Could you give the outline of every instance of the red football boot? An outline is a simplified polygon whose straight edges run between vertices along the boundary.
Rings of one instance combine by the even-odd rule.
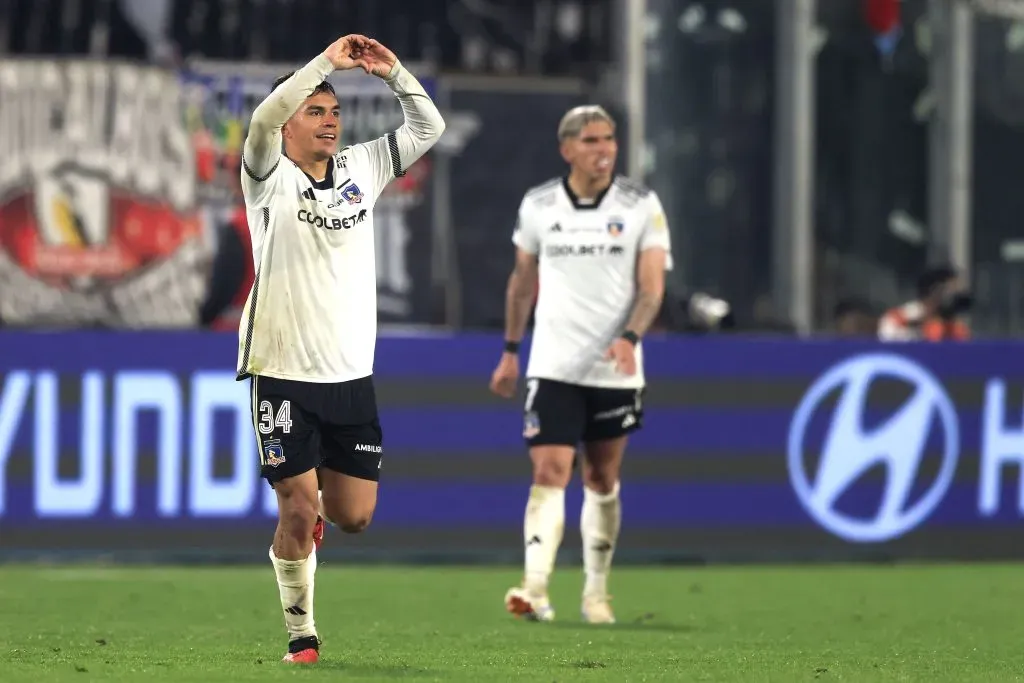
[[[318,516],[313,532],[313,540],[316,551],[319,551],[321,544],[322,544],[325,530],[325,522],[322,517]]]

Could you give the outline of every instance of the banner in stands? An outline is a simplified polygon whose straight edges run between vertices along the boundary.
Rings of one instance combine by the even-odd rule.
[[[90,60],[0,60],[0,199],[0,321],[11,326],[79,326],[157,328],[208,326],[237,330],[237,318],[252,282],[251,247],[239,182],[240,153],[251,112],[269,91],[274,80],[295,66],[197,61],[179,74],[145,66]],[[374,210],[380,317],[385,322],[429,322],[433,237],[433,155],[428,154],[390,184]],[[331,76],[342,106],[344,144],[377,138],[403,123],[401,106],[381,79],[347,72]],[[433,77],[419,74],[429,93],[436,89]]]
[[[722,338],[646,340],[649,385],[643,429],[633,438],[625,465],[622,557],[647,559],[966,558],[1021,557],[1024,551],[1014,539],[1024,514],[1020,469],[1024,461],[1024,383],[1016,372],[1021,346],[1009,343],[931,346]],[[259,479],[247,384],[234,381],[234,337],[212,333],[11,333],[0,336],[0,549],[6,552],[238,553],[257,560],[274,527],[273,491]],[[383,337],[378,344],[376,379],[384,432],[382,486],[375,520],[368,533],[325,546],[324,553],[411,553],[445,558],[520,553],[522,516],[530,477],[519,404],[489,396],[485,385],[502,346],[500,336]],[[582,499],[578,482],[569,489],[566,553],[578,550],[575,519]]]
[[[0,292],[0,321],[16,325],[82,325],[142,327],[174,327],[194,324],[206,290],[206,269],[211,252],[203,236],[201,212],[197,201],[195,155],[181,117],[180,92],[175,74],[147,67],[94,61],[0,61]]]

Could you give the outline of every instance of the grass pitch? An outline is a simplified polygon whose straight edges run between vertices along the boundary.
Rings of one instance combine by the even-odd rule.
[[[589,628],[578,620],[581,574],[577,568],[559,568],[551,592],[560,619],[552,625],[518,622],[502,611],[503,594],[520,576],[516,568],[319,567],[316,589],[317,622],[323,641],[321,664],[298,670],[279,663],[286,641],[272,570],[269,565],[258,567],[192,568],[0,567],[0,679],[3,683],[196,681],[462,681],[484,683],[503,681],[780,681],[881,681],[975,682],[1024,681],[1024,566],[787,567],[618,569],[613,575],[612,588],[619,625]]]

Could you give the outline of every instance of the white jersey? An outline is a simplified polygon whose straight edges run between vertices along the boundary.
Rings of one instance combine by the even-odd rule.
[[[256,375],[321,383],[343,382],[372,375],[377,327],[377,307],[373,207],[385,186],[431,147],[445,129],[442,118],[417,80],[398,64],[386,80],[400,101],[407,121],[399,130],[373,141],[345,148],[329,160],[327,176],[318,182],[281,153],[281,127],[334,68],[322,54],[281,85],[255,110],[244,150],[241,180],[251,234],[256,277],[244,309],[239,331],[238,376]]]
[[[623,332],[637,293],[637,260],[642,251],[653,248],[663,249],[668,253],[667,268],[671,267],[669,233],[660,201],[653,191],[623,178],[616,178],[606,192],[588,205],[575,198],[565,178],[552,180],[527,192],[522,201],[513,241],[518,248],[539,257],[539,289],[532,344],[526,376],[556,380],[585,386],[636,389],[644,386],[642,343],[636,347],[637,373],[629,377],[616,371],[614,362],[605,360],[604,355],[614,340]]]

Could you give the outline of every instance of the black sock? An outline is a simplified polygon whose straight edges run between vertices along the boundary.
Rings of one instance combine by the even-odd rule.
[[[309,636],[294,640],[289,643],[288,652],[294,654],[309,649],[319,650],[320,640],[315,636]]]

